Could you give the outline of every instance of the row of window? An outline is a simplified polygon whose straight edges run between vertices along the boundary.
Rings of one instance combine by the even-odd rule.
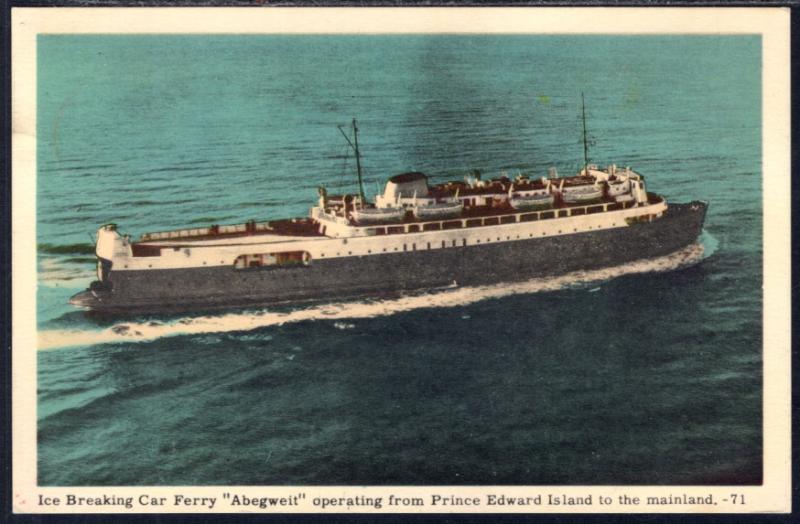
[[[425,223],[421,224],[410,224],[403,226],[391,226],[366,228],[367,235],[376,236],[446,230],[487,226],[552,219],[593,214],[624,209],[633,205],[633,203],[615,203],[611,204],[581,207],[498,216]]]

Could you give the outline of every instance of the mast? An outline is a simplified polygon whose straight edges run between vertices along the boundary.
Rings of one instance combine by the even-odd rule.
[[[585,103],[584,94],[582,91],[581,95],[582,103],[582,111],[583,133],[584,161],[584,171],[585,175],[588,175],[588,152],[587,131],[586,124]]]
[[[359,189],[359,195],[362,207],[363,207],[365,200],[364,188],[363,187],[362,172],[360,160],[360,154],[358,146],[358,130],[355,117],[353,118],[352,123],[354,134],[354,141],[353,143],[341,127],[343,126],[337,126],[347,142],[354,151],[355,153],[357,173]]]
[[[356,163],[358,180],[359,188],[359,194],[361,201],[362,208],[365,202],[365,196],[363,187],[362,172],[360,161],[360,155],[358,145],[358,130],[355,117],[352,122],[354,133],[354,146]]]

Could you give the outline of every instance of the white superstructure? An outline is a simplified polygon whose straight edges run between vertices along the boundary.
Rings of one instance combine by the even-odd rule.
[[[331,205],[332,200],[324,196],[320,198],[320,205],[312,207],[309,218],[286,221],[262,222],[144,234],[136,243],[118,233],[115,226],[104,226],[98,233],[97,255],[114,261],[114,271],[129,271],[234,265],[249,267],[259,264],[292,263],[312,264],[316,260],[353,256],[365,256],[423,250],[452,248],[572,234],[611,228],[622,228],[639,221],[657,219],[667,210],[667,204],[662,198],[646,194],[643,178],[629,169],[619,172],[613,167],[602,171],[591,165],[589,171],[570,178],[529,181],[523,178],[511,181],[501,179],[481,184],[444,184],[422,189],[420,176],[405,177],[414,188],[413,192],[401,182],[389,180],[383,198],[376,198],[375,209],[382,203],[404,201],[422,193],[430,200],[457,201],[464,207],[461,216],[435,220],[418,220],[409,208],[404,221],[362,225],[352,218],[353,204]],[[539,192],[539,185],[558,202],[548,209],[521,212],[510,205],[510,195]],[[567,205],[558,200],[562,194],[582,187],[603,187],[607,193],[602,201],[584,205]],[[617,202],[615,198],[624,194],[632,196],[628,202]],[[503,188],[512,184],[518,189],[511,191]]]

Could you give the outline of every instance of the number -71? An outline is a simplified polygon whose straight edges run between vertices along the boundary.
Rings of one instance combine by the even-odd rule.
[[[732,494],[731,496],[731,500],[732,504],[745,504],[745,499],[743,494]]]

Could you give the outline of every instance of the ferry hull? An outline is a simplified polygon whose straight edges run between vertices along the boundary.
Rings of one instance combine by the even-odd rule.
[[[613,266],[640,259],[666,255],[695,242],[702,229],[707,208],[704,202],[672,204],[660,219],[624,227],[541,238],[492,242],[476,245],[314,260],[308,267],[235,269],[228,267],[110,271],[109,278],[113,285],[113,291],[85,291],[74,296],[70,303],[93,310],[110,313],[160,312],[260,306],[288,302],[326,300],[443,287],[455,284],[468,286],[510,282]]]

